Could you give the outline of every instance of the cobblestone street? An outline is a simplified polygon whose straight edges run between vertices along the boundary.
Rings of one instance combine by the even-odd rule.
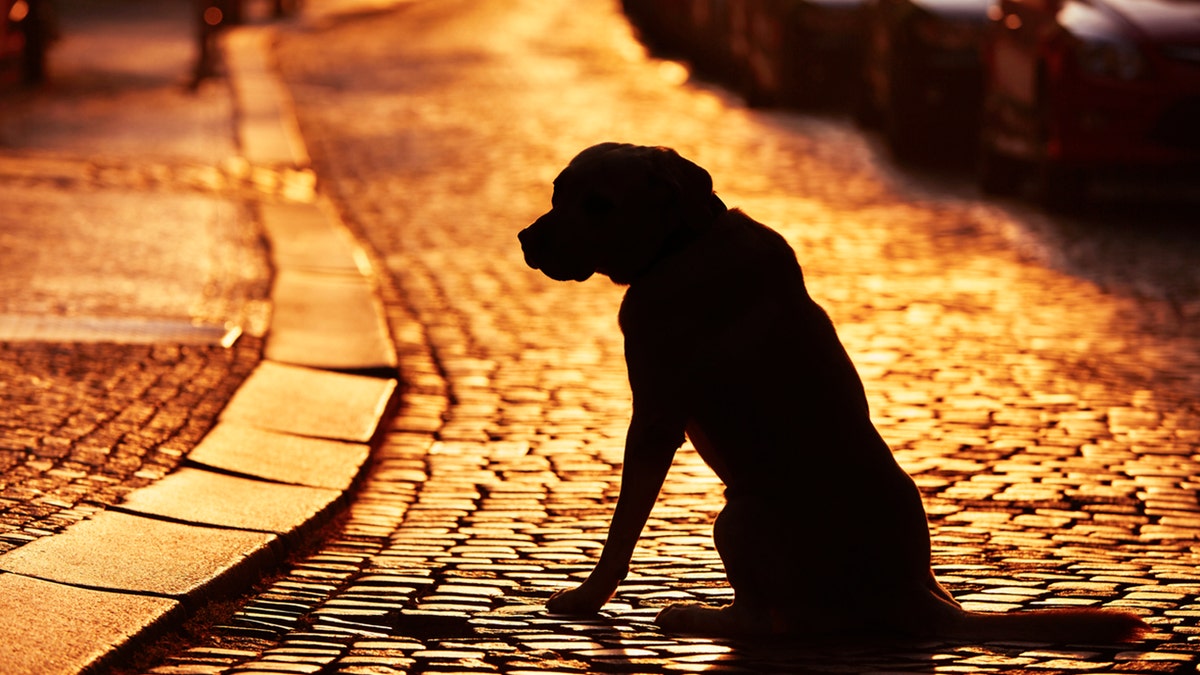
[[[243,607],[145,671],[154,673],[1019,672],[1193,672],[1200,661],[1200,500],[1200,279],[1197,236],[1172,209],[1145,211],[1155,221],[1122,229],[1116,220],[1059,222],[1018,205],[982,201],[950,179],[901,174],[857,129],[839,119],[748,109],[718,89],[689,80],[682,65],[648,58],[614,4],[442,0],[413,3],[284,32],[276,49],[323,191],[389,274],[380,288],[400,354],[404,404],[346,516],[311,554],[262,585]],[[688,446],[681,450],[635,555],[632,574],[600,616],[585,620],[547,615],[541,605],[553,591],[580,582],[599,553],[616,493],[630,402],[616,313],[623,289],[603,280],[558,284],[525,267],[515,233],[548,208],[551,180],[578,150],[605,139],[673,147],[710,171],[721,199],[780,231],[796,249],[812,295],[829,311],[866,384],[875,423],[920,487],[930,516],[937,575],[967,608],[986,611],[1079,605],[1124,608],[1141,614],[1156,630],[1135,645],[941,644],[750,645],[664,635],[650,622],[661,606],[681,599],[720,603],[731,599],[710,535],[723,487]]]

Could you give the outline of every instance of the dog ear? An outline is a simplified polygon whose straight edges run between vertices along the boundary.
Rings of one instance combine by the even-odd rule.
[[[585,149],[573,158],[567,168],[580,167],[594,163],[605,165],[611,162],[620,162],[613,167],[614,171],[627,170],[620,166],[630,161],[639,165],[645,170],[646,188],[651,203],[676,213],[689,226],[700,226],[726,211],[725,206],[713,191],[712,177],[705,169],[678,154],[674,149],[662,146],[641,146],[627,143],[603,142]]]
[[[726,210],[724,204],[714,195],[711,175],[703,168],[678,154],[674,149],[663,147],[653,148],[650,158],[653,168],[651,174],[655,180],[664,184],[659,189],[665,189],[670,195],[669,200],[672,205],[680,210],[685,222],[695,225],[706,223]]]
[[[686,159],[670,148],[660,147],[652,156],[656,161],[656,173],[666,178],[676,186],[680,198],[690,200],[703,201],[712,192],[713,188],[711,176],[705,169]]]

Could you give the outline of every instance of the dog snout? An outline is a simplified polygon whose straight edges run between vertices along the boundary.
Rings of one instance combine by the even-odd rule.
[[[537,221],[526,227],[519,232],[518,238],[522,246],[523,250],[527,249],[532,246],[537,238],[537,234],[535,228]]]
[[[518,236],[527,265],[558,281],[584,281],[592,275],[596,268],[592,252],[584,241],[575,236],[569,222],[551,210],[520,232]]]
[[[547,248],[545,230],[543,222],[545,216],[543,216],[519,232],[518,237],[525,259],[526,264],[533,269],[540,269]]]

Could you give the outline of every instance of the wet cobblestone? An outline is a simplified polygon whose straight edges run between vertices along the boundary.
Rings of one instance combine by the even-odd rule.
[[[615,10],[604,4],[422,3],[285,37],[279,51],[322,184],[388,274],[381,289],[401,356],[405,402],[341,528],[197,644],[146,670],[155,673],[981,672],[997,673],[1194,672],[1197,662],[1200,570],[1197,546],[1200,342],[1194,296],[1155,299],[1066,273],[1018,244],[1037,234],[1022,211],[921,188],[890,171],[851,127],[836,120],[749,111],[715,90],[683,82],[677,66],[645,59]],[[601,546],[616,495],[629,398],[615,313],[622,290],[602,281],[559,285],[524,267],[514,233],[544,210],[552,177],[579,148],[608,138],[671,145],[711,170],[722,198],[782,232],[798,251],[813,295],[827,307],[865,380],[875,421],[921,489],[929,512],[937,575],[968,608],[988,611],[1066,605],[1122,607],[1143,615],[1156,628],[1147,641],[1126,647],[1023,644],[750,644],[665,636],[650,622],[661,606],[680,600],[724,602],[731,598],[710,536],[722,486],[689,447],[680,452],[617,598],[595,619],[555,617],[541,610],[547,596],[584,578]]]

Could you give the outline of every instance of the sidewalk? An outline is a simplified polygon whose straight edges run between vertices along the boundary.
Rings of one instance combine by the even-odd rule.
[[[208,82],[194,98],[183,93],[191,52],[188,2],[110,1],[64,11],[64,39],[50,60],[52,84],[44,91],[0,97],[0,194],[7,205],[0,218],[0,397],[0,663],[11,673],[73,673],[104,663],[215,598],[242,591],[277,563],[343,503],[369,457],[371,442],[396,393],[396,359],[375,295],[375,275],[348,231],[315,195],[308,160],[285,96],[265,60],[272,30],[266,26],[243,26],[226,35],[227,81]]]

